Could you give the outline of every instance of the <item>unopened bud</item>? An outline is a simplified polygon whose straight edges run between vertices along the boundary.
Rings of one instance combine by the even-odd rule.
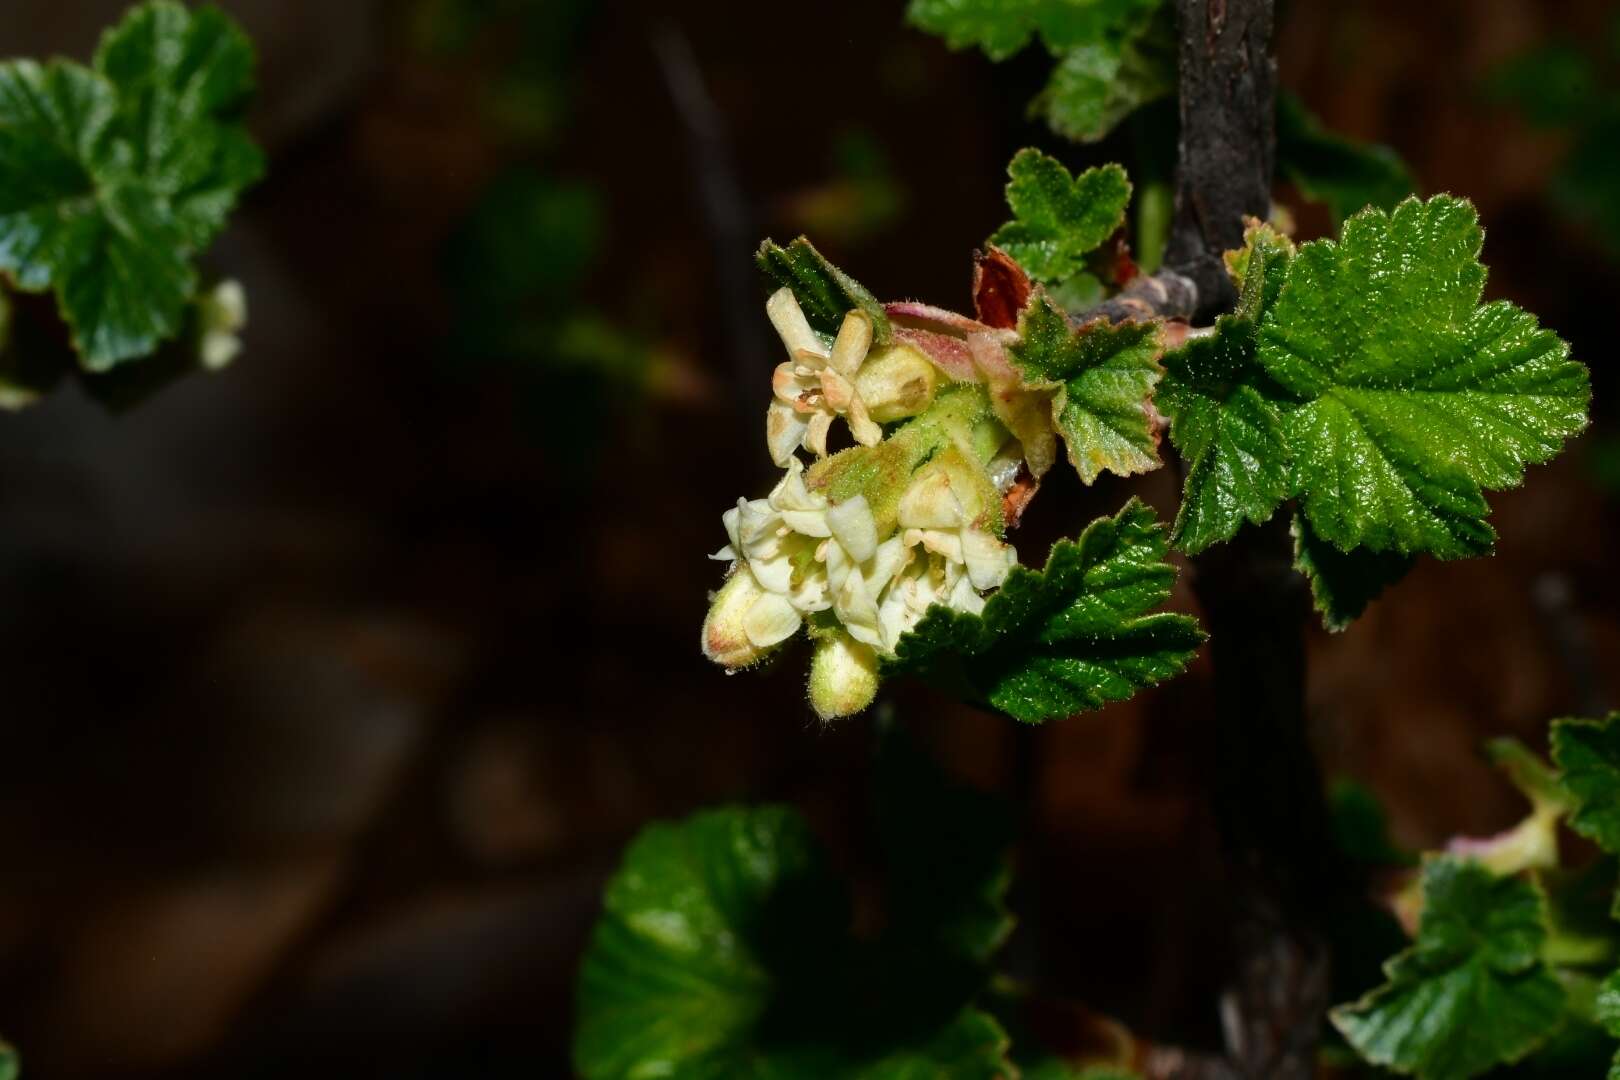
[[[247,323],[247,303],[245,291],[238,281],[231,279],[221,283],[208,293],[198,299],[198,342],[199,358],[203,366],[210,371],[218,371],[228,366],[241,350],[240,332]]]
[[[809,698],[812,708],[821,719],[827,721],[856,714],[868,707],[875,697],[879,683],[877,656],[872,648],[855,640],[845,633],[837,633],[818,642],[813,656],[809,680]]]

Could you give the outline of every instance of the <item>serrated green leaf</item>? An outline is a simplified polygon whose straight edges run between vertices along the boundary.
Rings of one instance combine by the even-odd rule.
[[[1414,557],[1391,552],[1375,552],[1361,547],[1346,553],[1318,538],[1303,516],[1295,513],[1292,525],[1295,547],[1295,568],[1307,578],[1311,588],[1314,606],[1321,615],[1324,627],[1331,632],[1342,632],[1387,588],[1403,579],[1415,563]]]
[[[235,25],[212,8],[190,13],[178,4],[157,0],[136,8],[104,38],[95,71],[63,60],[43,66],[26,60],[0,64],[0,268],[28,292],[54,291],[85,367],[96,372],[149,353],[179,332],[185,307],[198,285],[191,258],[217,234],[239,191],[262,173],[262,159],[236,119],[251,87],[252,49]]]
[[[1304,245],[1289,265],[1285,285],[1261,325],[1258,361],[1298,404],[1284,414],[1295,486],[1314,533],[1345,552],[1359,547],[1410,554],[1427,550],[1445,559],[1485,553],[1494,541],[1482,490],[1519,484],[1525,465],[1545,461],[1585,425],[1590,390],[1586,369],[1568,359],[1568,346],[1523,311],[1505,302],[1479,305],[1485,273],[1477,258],[1483,236],[1471,204],[1447,195],[1422,202],[1410,198],[1391,215],[1370,208],[1349,219],[1339,242],[1324,240]]]
[[[1245,522],[1263,524],[1290,493],[1289,452],[1284,433],[1285,394],[1256,363],[1258,323],[1280,292],[1293,245],[1266,225],[1251,227],[1245,247],[1227,258],[1241,292],[1237,312],[1219,317],[1212,334],[1194,339],[1163,357],[1166,374],[1155,395],[1155,406],[1171,420],[1169,433],[1185,464],[1183,497],[1170,538],[1182,550],[1194,554],[1235,535]]]
[[[1562,785],[1575,805],[1567,821],[1572,829],[1592,840],[1609,854],[1620,854],[1620,711],[1602,720],[1564,719],[1553,722],[1551,733],[1552,757],[1562,774]]]
[[[1138,108],[1174,94],[1178,71],[1172,5],[1164,4],[1143,15],[1121,22],[1113,33],[1093,38],[1063,53],[1044,89],[1031,105],[1031,111],[1042,115],[1057,134],[1081,142],[1097,142],[1109,135],[1117,125]]]
[[[883,345],[890,341],[891,327],[883,305],[859,283],[829,262],[806,238],[801,235],[784,248],[769,240],[764,241],[756,254],[756,263],[775,288],[791,287],[810,326],[830,341],[836,336],[844,318],[850,311],[860,309],[872,322],[875,345]]]
[[[1068,279],[1084,269],[1086,255],[1098,247],[1123,225],[1132,188],[1123,168],[1113,164],[1091,168],[1074,177],[1058,160],[1030,147],[1017,152],[1008,168],[1007,202],[1015,217],[990,236],[989,243],[1003,248],[1033,279],[1050,283]]]
[[[1126,698],[1181,671],[1205,637],[1192,618],[1174,613],[1145,614],[1168,599],[1176,571],[1165,559],[1168,543],[1151,510],[1133,498],[1117,515],[1092,522],[1076,542],[1058,541],[1042,571],[1016,566],[1001,589],[988,600],[981,616],[936,606],[897,644],[896,657],[885,664],[886,671],[928,675],[965,684],[964,689],[1017,720],[1037,723]]]
[[[695,1080],[914,1080],[938,1076],[993,1080],[1006,1074],[1007,1038],[993,1018],[960,1007],[936,1019],[911,1017],[901,1024],[864,1013],[862,967],[850,962],[849,903],[830,878],[803,818],[785,807],[755,809],[731,808],[700,813],[680,823],[651,825],[636,839],[611,883],[579,979],[574,1065],[584,1080],[639,1080],[653,1076]]]
[[[1156,8],[1162,0],[910,0],[905,17],[915,27],[943,38],[951,49],[979,46],[993,60],[1002,60],[1023,49],[1037,33],[1047,48],[1055,54],[1105,37],[1122,24]]]
[[[1449,857],[1432,859],[1423,870],[1424,910],[1415,943],[1386,964],[1387,983],[1355,1004],[1334,1009],[1331,1020],[1366,1061],[1426,1080],[1465,1080],[1524,1057],[1544,1041],[1557,1026],[1565,1006],[1565,990],[1539,957],[1547,936],[1545,900],[1532,884],[1514,877],[1497,878],[1475,863]]]
[[[1326,204],[1336,225],[1368,205],[1389,211],[1416,189],[1413,179],[1400,157],[1388,147],[1349,139],[1326,129],[1297,96],[1286,92],[1279,94],[1277,104],[1277,164],[1279,172],[1295,185],[1307,200]]]
[[[1019,317],[1019,341],[1008,348],[1008,356],[1028,386],[1056,388],[1052,411],[1055,425],[1064,438],[1070,461],[1088,485],[1104,471],[1125,475],[1151,470],[1160,465],[1148,401],[1161,376],[1159,328],[1154,323],[1130,322],[1114,325],[1100,319],[1077,328],[1045,294],[1038,292]]]

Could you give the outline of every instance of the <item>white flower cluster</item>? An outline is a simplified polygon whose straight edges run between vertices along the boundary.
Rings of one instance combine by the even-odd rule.
[[[876,520],[865,497],[858,495],[836,504],[804,487],[803,466],[795,457],[777,486],[766,499],[743,500],[722,515],[731,543],[712,557],[732,561],[735,576],[746,580],[731,601],[739,617],[735,624],[753,650],[765,650],[787,639],[814,613],[831,610],[851,637],[883,654],[892,654],[898,641],[936,602],[976,614],[984,605],[980,591],[999,587],[1016,561],[1014,550],[972,524],[944,469],[925,467],[899,501],[896,530],[880,541]]]
[[[848,312],[830,349],[811,328],[791,290],[782,289],[771,297],[766,308],[791,358],[775,371],[766,438],[773,459],[787,471],[765,499],[742,499],[722,516],[730,543],[713,557],[731,563],[729,579],[712,600],[702,643],[707,657],[732,670],[755,663],[810,622],[817,644],[810,677],[811,703],[824,719],[858,712],[876,695],[878,657],[893,655],[898,642],[935,604],[976,614],[984,608],[984,592],[1001,586],[1016,561],[1015,551],[982,526],[984,491],[964,469],[975,469],[960,452],[949,450],[914,473],[886,483],[905,485],[838,499],[807,486],[804,465],[794,451],[802,447],[823,458],[832,421],[843,416],[861,446],[875,446],[885,438],[879,423],[918,415],[929,407],[941,377],[931,360],[915,349],[895,342],[874,350],[872,319],[863,311]],[[868,495],[890,509],[876,515]]]

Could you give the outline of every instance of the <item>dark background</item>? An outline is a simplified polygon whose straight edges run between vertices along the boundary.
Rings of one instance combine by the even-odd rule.
[[[262,51],[262,92],[252,120],[273,161],[208,264],[246,283],[253,312],[244,355],[223,374],[193,376],[119,415],[68,389],[0,423],[0,1021],[33,1077],[336,1075],[566,1076],[572,976],[604,879],[638,825],[724,800],[788,800],[805,808],[842,863],[861,872],[869,721],[819,726],[802,702],[802,655],[762,675],[723,676],[698,650],[723,507],[769,480],[760,422],[776,354],[748,257],[760,237],[804,231],[880,296],[967,307],[971,250],[1003,220],[1004,163],[1033,140],[1079,164],[1129,151],[1068,149],[1022,116],[1049,63],[1032,52],[1000,68],[903,27],[900,5],[451,0],[230,0]],[[1388,803],[1398,840],[1414,847],[1510,825],[1523,808],[1476,751],[1483,736],[1513,733],[1539,744],[1547,718],[1620,702],[1620,586],[1616,582],[1615,248],[1556,197],[1574,135],[1531,123],[1484,90],[1502,62],[1560,37],[1613,61],[1612,6],[1591,0],[1295,1],[1281,18],[1281,77],[1335,128],[1396,147],[1425,190],[1469,195],[1486,221],[1490,290],[1538,312],[1595,372],[1597,427],[1518,490],[1491,496],[1502,543],[1494,559],[1421,567],[1343,636],[1311,632],[1310,721],[1327,773],[1362,780]],[[1154,1032],[1206,1034],[1213,1022],[1216,849],[1205,811],[1209,677],[1201,663],[1185,678],[1098,713],[1031,730],[908,687],[895,693],[900,716],[955,772],[1020,804],[1023,928],[1012,961],[1051,985]],[[8,0],[0,9],[0,55],[88,54],[123,5],[112,0]],[[1034,529],[1071,532],[1137,491],[1169,517],[1177,491],[1164,470],[1135,482],[1049,482]],[[1304,237],[1328,228],[1321,211],[1292,201]]]

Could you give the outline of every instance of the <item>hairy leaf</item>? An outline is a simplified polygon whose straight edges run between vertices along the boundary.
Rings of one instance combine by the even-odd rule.
[[[1602,720],[1563,719],[1553,722],[1551,733],[1552,756],[1562,775],[1562,787],[1575,806],[1567,821],[1571,828],[1592,840],[1610,854],[1620,854],[1620,711]]]
[[[890,341],[891,326],[883,305],[859,283],[830,263],[806,238],[801,236],[784,248],[769,240],[763,242],[756,255],[756,263],[775,288],[791,288],[812,328],[830,341],[836,336],[845,316],[852,310],[859,309],[871,319],[875,343],[881,345]]]
[[[1048,283],[1068,279],[1085,268],[1085,257],[1122,226],[1132,187],[1122,167],[1113,164],[1088,169],[1074,177],[1060,162],[1031,147],[1018,151],[1010,164],[1006,198],[1015,218],[991,235],[989,242],[1007,251],[1032,278]]]
[[[1486,271],[1477,260],[1483,235],[1471,204],[1445,195],[1425,201],[1407,200],[1391,214],[1368,208],[1346,222],[1341,240],[1305,244],[1290,262],[1284,287],[1260,326],[1259,362],[1296,403],[1285,415],[1293,482],[1314,533],[1344,551],[1359,547],[1410,554],[1425,550],[1448,559],[1484,553],[1494,542],[1482,490],[1519,484],[1525,465],[1546,460],[1585,425],[1590,390],[1586,369],[1568,359],[1568,345],[1508,302],[1479,304]]]
[[[832,880],[801,816],[785,807],[705,811],[681,823],[651,825],[637,838],[612,881],[579,978],[575,1068],[587,1080],[624,1080],[658,1075],[693,1080],[902,1080],[935,1075],[991,1080],[1005,1074],[1006,1037],[993,1019],[960,1007],[934,1020],[899,1025],[862,1014],[861,980],[851,978],[848,902]]]
[[[1009,347],[1008,355],[1027,385],[1055,389],[1053,412],[1055,425],[1064,438],[1071,462],[1088,485],[1104,471],[1125,475],[1151,470],[1160,464],[1148,400],[1163,371],[1158,362],[1161,349],[1158,327],[1152,323],[1125,323],[1116,326],[1100,319],[1076,328],[1048,296],[1037,293],[1019,319],[1019,342]]]
[[[1295,566],[1309,581],[1316,610],[1321,614],[1324,627],[1333,632],[1343,631],[1389,586],[1398,582],[1409,572],[1414,562],[1414,557],[1391,552],[1374,552],[1361,547],[1346,553],[1317,537],[1303,516],[1296,514],[1291,527],[1295,542]]]
[[[252,84],[253,50],[236,25],[212,7],[190,12],[176,2],[154,0],[133,10],[102,42],[94,70],[63,60],[44,65],[22,60],[0,64],[0,266],[24,291],[54,291],[85,367],[96,372],[147,354],[180,331],[185,306],[198,287],[192,257],[214,239],[242,189],[261,175],[263,159],[238,121]]]
[[[1279,171],[1309,200],[1326,204],[1336,225],[1367,205],[1389,211],[1415,190],[1414,180],[1401,158],[1387,146],[1358,142],[1328,130],[1304,105],[1296,95],[1284,92],[1277,99],[1277,163]]]
[[[1566,992],[1539,957],[1547,935],[1545,900],[1532,884],[1514,877],[1497,878],[1476,863],[1443,856],[1425,864],[1422,880],[1424,908],[1415,943],[1386,964],[1387,983],[1354,1004],[1333,1010],[1332,1021],[1366,1061],[1426,1080],[1462,1080],[1518,1060],[1543,1043],[1562,1017]]]
[[[1192,618],[1174,613],[1146,614],[1168,599],[1176,571],[1165,559],[1168,543],[1151,510],[1133,498],[1117,515],[1092,522],[1076,542],[1058,541],[1043,572],[1017,566],[978,616],[936,606],[898,643],[896,657],[885,665],[889,671],[916,673],[965,683],[967,690],[1013,718],[1033,724],[1131,697],[1136,691],[1180,672],[1205,637]]]

